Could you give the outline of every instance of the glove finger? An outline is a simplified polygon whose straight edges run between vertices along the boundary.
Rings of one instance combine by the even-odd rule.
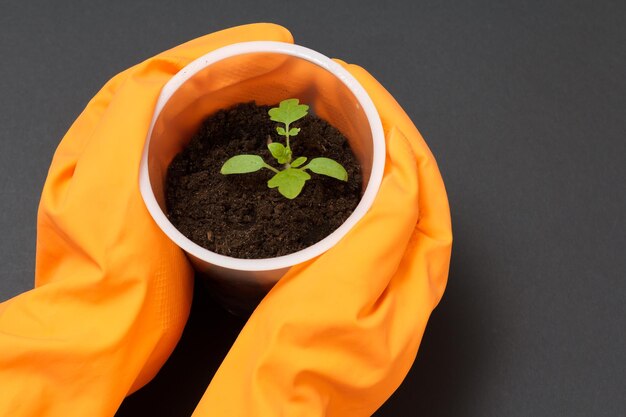
[[[370,74],[361,67],[336,60],[346,68],[361,84],[365,88],[372,99],[381,117],[383,126],[394,126],[403,132],[416,157],[416,161],[418,169],[418,181],[419,193],[418,202],[420,215],[415,232],[411,239],[404,262],[407,267],[411,264],[416,263],[425,264],[415,252],[420,250],[431,255],[427,263],[432,273],[428,273],[430,289],[435,293],[433,309],[443,293],[447,279],[452,238],[452,230],[449,205],[443,180],[435,159],[423,138],[407,114],[388,91]]]

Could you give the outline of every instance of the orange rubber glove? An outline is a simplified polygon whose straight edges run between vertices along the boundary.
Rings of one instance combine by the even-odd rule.
[[[361,417],[370,416],[397,388],[412,365],[429,316],[441,298],[447,281],[452,239],[449,209],[444,186],[434,158],[413,123],[392,96],[364,69],[338,61],[348,69],[367,91],[377,108],[385,130],[387,154],[385,173],[378,195],[370,210],[339,244],[318,258],[290,270],[259,305],[240,334],[212,381],[193,416],[262,416]]]
[[[183,65],[215,48],[233,42],[264,39],[292,42],[290,33],[275,25],[249,25],[210,35],[161,54],[115,77],[92,101],[68,133],[55,155],[40,207],[37,266],[37,289],[0,304],[0,416],[112,416],[123,397],[149,380],[164,362],[179,336],[189,308],[192,274],[181,252],[157,229],[142,203],[136,182],[141,151],[159,89]],[[368,91],[377,107],[387,135],[387,167],[379,193],[370,211],[336,247],[314,260],[292,269],[269,294],[251,317],[211,383],[194,416],[368,416],[395,390],[411,365],[428,318],[444,291],[450,255],[451,230],[445,190],[433,158],[411,121],[388,93],[370,76],[358,67],[346,66]]]
[[[0,416],[23,417],[86,417],[113,416],[125,396],[142,386],[156,374],[179,340],[189,312],[193,287],[193,274],[184,254],[161,231],[148,214],[138,188],[139,166],[146,134],[160,89],[177,71],[197,57],[217,48],[237,42],[264,40],[292,42],[291,34],[285,28],[269,24],[256,24],[229,29],[205,36],[165,52],[117,75],[94,97],[63,139],[54,156],[42,195],[38,217],[36,288],[0,304]]]

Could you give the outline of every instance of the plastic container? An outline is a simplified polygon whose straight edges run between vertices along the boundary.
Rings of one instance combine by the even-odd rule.
[[[372,205],[382,179],[385,161],[385,145],[383,129],[379,116],[371,99],[355,78],[338,63],[319,53],[305,47],[285,43],[264,41],[232,44],[209,53],[193,61],[172,77],[162,90],[155,108],[144,150],[140,171],[140,190],[147,208],[157,224],[169,238],[185,251],[196,270],[206,277],[206,283],[215,297],[230,311],[239,314],[251,311],[271,288],[291,267],[313,259],[333,247],[359,221]],[[363,195],[356,209],[346,221],[330,235],[312,246],[285,256],[263,259],[240,259],[217,254],[194,243],[177,230],[167,219],[164,192],[167,168],[176,154],[182,150],[207,116],[218,110],[235,104],[254,100],[259,104],[274,104],[288,98],[296,98],[310,106],[312,112],[325,119],[344,134],[361,165],[363,176]]]

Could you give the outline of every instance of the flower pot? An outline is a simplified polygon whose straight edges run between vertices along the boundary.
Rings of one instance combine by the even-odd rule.
[[[371,99],[353,76],[338,63],[312,50],[298,45],[276,42],[245,42],[224,47],[202,56],[182,69],[163,87],[155,108],[144,150],[140,171],[140,189],[147,208],[155,221],[167,236],[186,252],[195,269],[203,275],[214,296],[230,311],[240,313],[250,311],[283,275],[293,266],[309,261],[333,247],[364,215],[372,205],[382,179],[385,161],[385,143],[381,121]],[[263,259],[239,259],[215,253],[197,245],[177,230],[167,218],[164,192],[167,169],[174,156],[182,150],[207,116],[221,109],[243,102],[255,101],[260,104],[274,104],[292,96],[311,106],[311,111],[329,122],[344,134],[361,166],[363,178],[363,195],[356,209],[338,229],[314,245],[288,255]]]

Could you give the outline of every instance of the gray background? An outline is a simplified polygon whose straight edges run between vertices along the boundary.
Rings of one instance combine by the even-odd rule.
[[[264,5],[260,2],[164,1],[97,1],[1,1],[0,6],[0,269],[0,301],[32,287],[38,198],[55,146],[93,94],[115,73],[160,51],[214,30],[255,21],[271,21],[289,26],[298,43],[368,68],[397,98],[425,136],[440,165],[451,203],[455,238],[449,286],[428,327],[417,360],[403,385],[376,415],[381,416],[626,416],[626,280],[624,212],[626,208],[626,57],[625,2],[621,1],[456,1],[354,2],[290,1]],[[229,317],[203,297],[197,297],[183,340],[156,380],[125,402],[117,415],[188,416],[243,322]]]

